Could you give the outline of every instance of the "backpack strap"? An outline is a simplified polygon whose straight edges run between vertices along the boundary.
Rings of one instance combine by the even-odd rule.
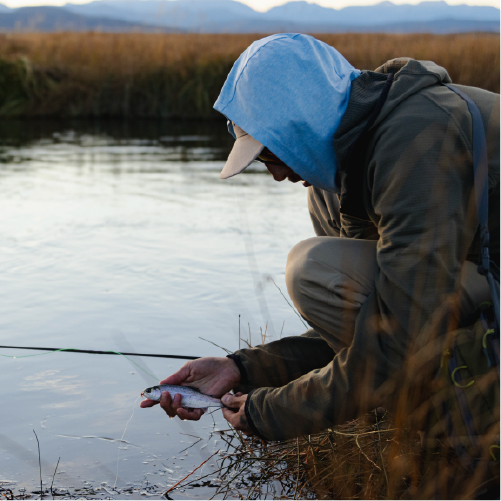
[[[453,85],[441,83],[461,97],[466,102],[472,118],[473,132],[473,157],[474,179],[475,202],[480,228],[481,251],[480,262],[478,266],[478,272],[486,277],[489,285],[498,331],[500,323],[500,295],[499,282],[495,280],[491,268],[491,263],[489,251],[488,208],[488,170],[486,137],[484,127],[479,109],[472,99]]]

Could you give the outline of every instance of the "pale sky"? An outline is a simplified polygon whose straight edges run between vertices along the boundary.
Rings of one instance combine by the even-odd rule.
[[[92,0],[0,0],[0,3],[12,8],[27,6],[42,5],[63,5],[66,3],[88,3]],[[363,5],[369,5],[378,3],[383,0],[307,0],[311,3],[316,3],[323,6],[338,9],[348,6]],[[266,11],[275,6],[285,4],[290,0],[236,0],[248,5],[255,10],[260,11]],[[489,6],[500,7],[500,0],[447,0],[447,4],[454,5],[463,4],[480,6],[484,5]],[[390,0],[395,4],[417,4],[423,0]]]

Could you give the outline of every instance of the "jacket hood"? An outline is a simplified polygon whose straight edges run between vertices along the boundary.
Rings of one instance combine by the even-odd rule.
[[[229,74],[214,107],[270,150],[295,172],[312,185],[328,191],[339,191],[336,181],[337,162],[333,139],[348,104],[352,82],[361,74],[334,48],[308,35],[296,34],[280,34],[270,36],[254,42],[237,60]]]
[[[382,109],[374,123],[372,129],[378,126],[393,110],[410,96],[426,88],[441,82],[446,83],[452,83],[447,71],[432,61],[420,61],[409,58],[397,58],[388,61],[374,71],[362,71],[361,76],[353,82],[348,105],[334,137],[334,146],[336,153],[339,170],[342,178],[352,145],[358,138],[368,121],[373,111],[381,93],[389,73],[394,73],[394,80]]]
[[[399,104],[411,95],[416,93],[425,88],[440,82],[447,83],[452,83],[452,81],[444,68],[431,61],[420,61],[407,58],[398,58],[389,61],[375,70],[375,73],[387,74],[394,73],[394,82],[391,88],[384,106],[374,125],[375,127],[382,120]]]

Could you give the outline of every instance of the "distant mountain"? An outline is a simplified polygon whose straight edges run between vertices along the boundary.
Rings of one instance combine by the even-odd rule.
[[[308,23],[330,23],[367,26],[378,24],[437,21],[443,19],[449,19],[473,21],[495,21],[499,23],[500,11],[494,7],[484,6],[450,5],[443,1],[427,1],[414,5],[406,4],[398,5],[385,1],[375,5],[346,7],[339,10],[326,8],[303,1],[295,1],[270,9],[266,14],[268,19],[277,19],[297,22],[298,19]]]
[[[399,22],[368,25],[350,25],[327,23],[292,23],[284,21],[267,21],[257,23],[253,21],[243,21],[234,24],[232,33],[262,33],[301,32],[314,34],[319,33],[391,33],[395,34],[416,33],[445,34],[481,32],[499,33],[499,21],[475,21],[447,19],[426,22]],[[225,31],[221,29],[207,27],[204,32],[216,33]]]
[[[395,34],[418,33],[447,34],[481,32],[499,33],[500,27],[498,21],[476,21],[449,19],[442,19],[424,22],[413,22],[415,21],[387,23],[361,26],[341,26],[336,29],[332,29],[330,33],[391,33]],[[325,33],[322,26],[316,24],[317,31],[311,31],[311,33]]]
[[[83,15],[112,17],[128,21],[133,21],[161,26],[174,26],[180,29],[190,31],[211,31],[214,27],[217,31],[225,27],[231,31],[231,23],[245,21],[258,21],[262,15],[249,7],[236,1],[230,0],[140,0],[133,1],[127,0],[115,0],[107,1],[99,0],[84,4],[65,4],[64,9]]]
[[[385,1],[375,5],[346,7],[338,10],[303,1],[293,1],[263,13],[255,11],[246,5],[233,0],[96,0],[86,4],[67,4],[63,7],[29,7],[13,9],[0,5],[0,30],[30,29],[57,30],[86,30],[99,29],[103,31],[175,31],[209,33],[251,33],[296,32],[321,33],[363,32],[413,33],[418,32],[441,33],[456,33],[474,31],[499,32],[500,9],[484,6],[450,5],[443,1],[426,1],[416,5],[398,5]]]
[[[77,14],[62,8],[50,6],[43,6],[39,7],[25,7],[6,11],[0,9],[0,31],[30,32],[35,31],[45,32],[66,31],[98,31],[115,32],[144,31],[160,31],[160,27],[156,26],[150,26],[138,23],[103,17],[93,17]],[[169,29],[165,27],[161,31],[165,32],[180,32],[176,29]]]
[[[83,15],[112,17],[130,21],[138,21],[152,25],[169,26],[184,30],[198,32],[247,32],[266,33],[277,31],[337,32],[354,31],[392,31],[394,26],[398,24],[400,30],[420,31],[424,28],[428,31],[442,33],[454,31],[499,31],[500,10],[493,7],[484,6],[450,5],[443,1],[428,1],[415,5],[398,5],[385,1],[375,5],[347,7],[338,10],[303,1],[293,1],[271,9],[264,13],[257,12],[245,5],[233,0],[97,0],[84,5],[66,4],[64,8]],[[432,22],[427,27],[422,24]]]

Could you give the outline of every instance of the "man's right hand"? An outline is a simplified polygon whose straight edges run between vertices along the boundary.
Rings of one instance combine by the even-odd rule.
[[[236,364],[232,359],[224,357],[205,357],[185,363],[180,370],[160,382],[159,384],[166,384],[197,387],[204,394],[220,397],[240,383],[240,372]],[[160,402],[151,400],[145,400],[141,402],[140,407],[144,408],[153,406],[159,404],[170,417],[178,415],[181,419],[194,420],[198,420],[204,412],[200,409],[189,410],[181,407],[181,398],[180,394],[172,395],[165,391],[161,397]]]

